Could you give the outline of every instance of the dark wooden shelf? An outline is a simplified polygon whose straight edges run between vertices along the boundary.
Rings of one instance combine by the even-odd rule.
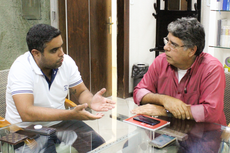
[[[197,0],[197,1],[194,5],[195,10],[191,10],[191,5],[192,1],[191,0],[187,0],[187,10],[169,10],[167,9],[168,3],[169,0],[165,0],[165,9],[163,10],[159,9],[161,8],[160,4],[160,0],[157,0],[157,1],[153,6],[155,10],[155,13],[152,13],[152,14],[156,20],[156,39],[155,48],[151,49],[150,48],[150,52],[155,51],[155,57],[159,55],[159,52],[164,52],[164,48],[163,50],[164,45],[163,38],[167,36],[168,33],[167,28],[168,24],[174,21],[178,18],[185,17],[196,17],[200,22],[201,6],[201,0]]]

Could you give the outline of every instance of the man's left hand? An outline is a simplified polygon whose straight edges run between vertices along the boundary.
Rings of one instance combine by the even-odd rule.
[[[101,90],[96,93],[93,97],[90,105],[91,109],[95,110],[96,111],[107,111],[113,109],[115,106],[116,102],[113,101],[102,96],[106,91],[106,90],[107,89],[103,88]]]

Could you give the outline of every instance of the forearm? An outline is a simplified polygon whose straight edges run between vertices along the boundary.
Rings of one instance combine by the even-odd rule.
[[[87,106],[91,108],[91,103],[93,96],[93,95],[87,88],[84,84],[85,83],[82,83],[72,88],[70,88],[71,95],[76,99],[74,100],[81,104],[87,103],[89,105]]]
[[[167,112],[166,108],[165,110],[163,103],[164,105],[164,100],[166,96],[167,95],[163,95],[155,93],[149,93],[147,94],[142,98],[141,103],[142,105],[149,104],[154,104],[154,105],[159,107],[161,109],[160,113],[161,111],[161,116],[169,116],[167,115],[172,113],[168,112]]]
[[[88,90],[84,90],[86,91],[83,91],[79,97],[79,102],[80,104],[87,103],[89,108],[91,108],[91,103],[93,96],[93,94]]]
[[[58,109],[42,107],[34,106],[30,106],[28,107],[27,107],[26,111],[21,112],[21,113],[19,112],[21,118],[23,122],[27,122],[44,121],[53,121],[64,120],[68,120],[75,119],[72,110],[68,110]]]
[[[140,103],[140,104],[144,105],[145,104],[151,103],[149,104],[155,104],[159,105],[164,106],[164,102],[167,95],[163,95],[155,93],[149,93],[144,96],[143,97]]]

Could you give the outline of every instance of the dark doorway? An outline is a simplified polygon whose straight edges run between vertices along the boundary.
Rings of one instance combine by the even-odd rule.
[[[62,32],[63,41],[68,42],[68,53],[75,61],[78,66],[82,76],[84,82],[94,95],[98,90],[104,87],[108,90],[103,96],[111,96],[112,92],[112,65],[111,42],[111,36],[107,33],[109,33],[109,18],[111,15],[111,1],[103,0],[99,0],[95,1],[91,0],[85,1],[80,0],[68,1],[67,8],[68,38],[66,38],[66,32],[65,4],[65,0],[59,0],[59,27]],[[118,35],[117,36],[117,93],[118,97],[125,98],[129,97],[129,84],[128,86],[129,78],[129,31],[129,1],[125,1],[117,0]]]

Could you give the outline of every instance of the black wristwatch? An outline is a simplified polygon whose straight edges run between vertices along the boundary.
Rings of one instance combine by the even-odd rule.
[[[167,117],[172,117],[173,116],[171,112],[170,112],[166,109],[165,108],[167,115]]]

